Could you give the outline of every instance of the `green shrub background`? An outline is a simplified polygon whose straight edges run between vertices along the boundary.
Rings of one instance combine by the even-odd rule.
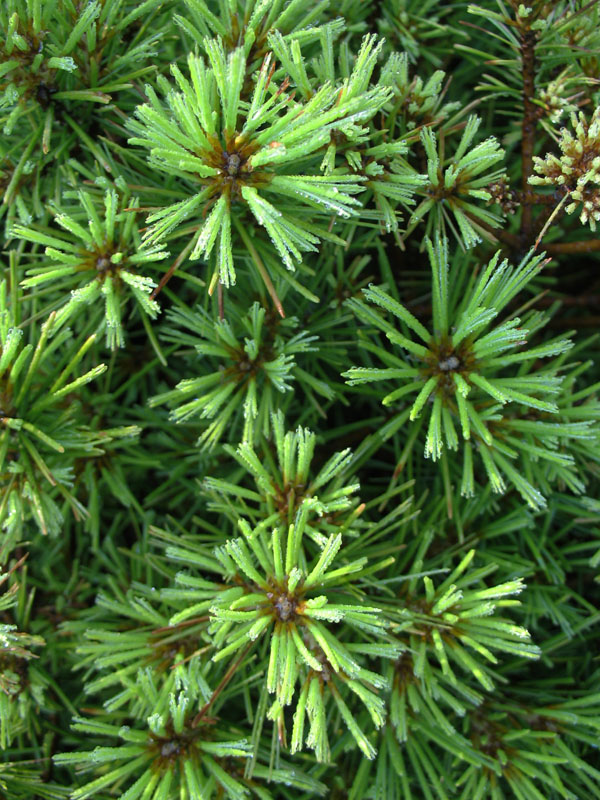
[[[599,303],[600,205],[600,5],[582,0],[447,2],[436,0],[4,0],[0,5],[0,564],[0,797],[147,800],[326,798],[357,800],[540,800],[600,798],[600,698],[598,580],[600,561]]]

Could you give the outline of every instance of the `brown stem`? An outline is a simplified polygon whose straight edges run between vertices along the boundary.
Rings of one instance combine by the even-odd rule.
[[[600,317],[597,315],[582,315],[577,317],[577,329],[590,328],[595,332],[600,326]],[[557,330],[570,330],[574,328],[573,319],[565,318],[559,315],[553,317],[548,323],[549,328]]]
[[[554,208],[546,207],[541,215],[536,219],[534,228],[537,232],[537,235],[534,246],[534,250],[538,248],[551,224],[556,224],[559,219],[565,214],[565,204],[568,199],[570,193],[566,193]]]
[[[583,295],[569,296],[564,296],[560,298],[561,307],[579,307],[600,306],[600,294],[581,294]],[[536,304],[537,307],[542,308],[546,308],[551,306],[557,301],[555,296],[546,297],[540,298]],[[576,321],[580,321],[578,317]]]
[[[255,264],[279,314],[283,318],[285,318],[283,307],[273,284],[261,259],[257,251],[243,226],[234,217],[234,222],[239,233]]]
[[[224,310],[224,306],[223,287],[220,281],[217,288],[218,296],[218,300],[219,320],[223,321],[225,317]]]
[[[152,631],[152,635],[158,635],[162,633],[168,633],[186,628],[208,620],[210,619],[210,615],[205,615],[203,616],[195,617],[189,620],[180,622],[173,626],[169,625],[157,628]]]
[[[194,243],[194,239],[192,239],[179,255],[169,269],[164,275],[150,296],[152,300],[155,299],[173,275],[177,269],[185,259],[191,250]]]
[[[205,716],[212,705],[232,678],[241,663],[254,643],[250,642],[242,651],[239,657],[230,665],[222,679],[214,691],[210,699],[200,710],[193,720],[191,727],[193,728],[197,727]]]
[[[552,214],[556,212],[557,203],[554,199],[552,203],[545,206],[535,221],[535,231],[537,235],[541,232],[548,221],[552,215]],[[555,215],[554,222],[558,221],[557,220]]]
[[[600,251],[600,239],[593,239],[591,240],[585,240],[574,242],[570,242],[552,243],[545,246],[544,248],[549,255],[562,254],[587,254],[587,253]]]
[[[512,248],[518,248],[520,245],[520,240],[518,236],[506,230],[501,229],[497,229],[486,223],[482,219],[477,219],[477,225],[490,233],[494,237],[504,244]]]
[[[551,206],[555,206],[557,201],[555,194],[542,194],[533,192],[530,186],[528,194],[528,199],[533,202],[534,205]],[[515,192],[517,201],[522,205],[524,201],[522,192],[520,191]]]
[[[535,94],[535,54],[536,32],[526,28],[521,31],[521,53],[524,109],[522,125],[521,155],[522,161],[522,198],[521,235],[521,246],[525,248],[530,244],[532,236],[532,223],[533,195],[528,181],[533,173],[533,154],[538,113],[537,107],[533,101]]]

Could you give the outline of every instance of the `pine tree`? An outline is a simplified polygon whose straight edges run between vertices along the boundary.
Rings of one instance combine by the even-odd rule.
[[[0,797],[147,800],[338,798],[384,800],[600,800],[600,671],[598,667],[600,520],[599,278],[600,166],[600,5],[582,0],[481,0],[473,4],[434,0],[89,0],[7,0],[0,9],[0,225],[0,750]]]

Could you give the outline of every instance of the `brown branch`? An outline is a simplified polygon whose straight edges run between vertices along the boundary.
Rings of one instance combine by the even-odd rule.
[[[150,296],[151,299],[155,299],[185,259],[191,250],[194,243],[194,239],[191,239],[190,241],[178,256],[171,266],[163,276],[159,283],[153,291]]]
[[[558,315],[551,318],[548,323],[548,328],[562,331],[566,330],[572,330],[574,327],[574,322],[573,318],[564,318]],[[596,315],[577,316],[576,323],[578,329],[589,328],[593,329],[593,332],[597,331],[600,325],[600,316]]]
[[[541,215],[535,221],[535,228],[538,232],[533,249],[537,249],[551,224],[556,224],[559,219],[565,214],[565,204],[571,194],[568,190],[563,196],[561,200],[557,203],[553,209],[546,207]]]
[[[218,300],[219,318],[220,321],[223,321],[225,317],[224,310],[224,306],[223,287],[220,281],[217,287]]]
[[[560,301],[561,307],[581,307],[600,306],[600,294],[583,294],[572,296],[561,296]],[[557,300],[557,296],[547,296],[539,299],[536,304],[536,307],[543,308],[551,307]],[[569,318],[572,322],[573,317]],[[579,321],[579,317],[576,319]]]
[[[197,624],[201,622],[207,621],[210,619],[210,615],[204,615],[180,622],[173,626],[169,625],[156,628],[151,631],[151,635],[158,635],[162,633],[171,633]]]
[[[228,668],[225,674],[213,693],[208,702],[202,707],[194,718],[191,725],[192,728],[197,727],[205,716],[212,705],[232,678],[243,660],[254,643],[255,642],[249,642],[240,655]]]
[[[497,229],[480,219],[476,219],[476,224],[480,227],[488,232],[495,238],[504,244],[513,249],[519,248],[520,244],[520,240],[518,236],[506,230],[499,228]]]
[[[556,197],[556,193],[548,194],[541,194],[534,191],[530,187],[527,195],[528,199],[533,205],[548,206],[555,206],[557,201]],[[515,192],[517,201],[522,205],[524,201],[523,195],[521,191]]]
[[[566,254],[585,254],[600,251],[600,239],[593,239],[591,240],[585,240],[574,242],[564,242],[547,244],[544,248],[549,255]]]
[[[533,173],[533,157],[538,109],[533,100],[535,96],[535,56],[536,32],[526,28],[521,31],[521,53],[524,109],[522,125],[521,155],[522,167],[522,191],[521,244],[522,248],[527,248],[531,242],[532,236],[532,228],[533,194],[528,181]]]

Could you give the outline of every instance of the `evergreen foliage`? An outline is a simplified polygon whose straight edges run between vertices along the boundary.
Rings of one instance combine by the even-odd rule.
[[[600,800],[599,719],[600,424],[598,229],[600,218],[600,5],[582,0],[478,0],[315,0],[6,0],[0,7],[0,603],[0,799],[151,800],[343,798],[361,800]]]

